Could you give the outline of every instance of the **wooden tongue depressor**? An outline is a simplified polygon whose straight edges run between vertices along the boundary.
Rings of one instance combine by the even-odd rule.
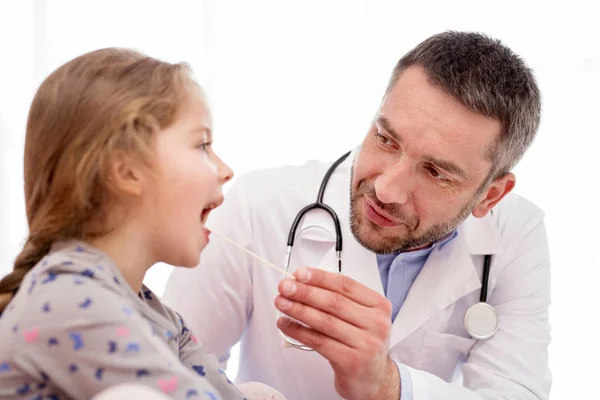
[[[208,228],[207,229],[212,233],[233,245],[237,247],[241,250],[261,261],[265,264],[288,276],[293,279],[297,279],[293,275],[279,267],[261,257],[240,245],[228,238]]]

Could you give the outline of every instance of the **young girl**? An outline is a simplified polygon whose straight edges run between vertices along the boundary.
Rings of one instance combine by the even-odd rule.
[[[210,211],[222,202],[222,186],[233,174],[211,149],[211,117],[200,90],[186,65],[162,62],[135,52],[121,49],[105,49],[82,55],[59,68],[44,81],[33,100],[27,124],[24,161],[26,208],[30,235],[15,263],[14,271],[0,281],[0,399],[89,399],[112,386],[125,383],[138,383],[178,399],[243,399],[243,395],[218,368],[217,358],[205,354],[179,315],[167,307],[142,283],[146,271],[157,261],[184,267],[196,267],[201,252],[209,240],[209,233],[203,225]]]

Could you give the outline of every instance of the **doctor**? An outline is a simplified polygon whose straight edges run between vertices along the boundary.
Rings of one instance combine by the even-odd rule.
[[[548,399],[551,381],[548,365],[550,282],[549,255],[542,212],[530,202],[512,193],[516,176],[510,172],[534,139],[540,117],[541,102],[535,79],[523,61],[500,42],[476,33],[446,32],[430,37],[401,58],[394,70],[381,105],[362,144],[332,171],[322,199],[339,217],[343,247],[339,274],[334,225],[328,212],[313,209],[298,224],[289,270],[296,271],[297,280],[289,280],[215,236],[203,255],[199,269],[176,269],[168,282],[164,300],[183,314],[205,347],[226,362],[231,346],[242,340],[238,381],[261,381],[278,389],[290,400],[369,399],[434,400]],[[208,226],[270,261],[283,264],[288,233],[298,211],[314,201],[329,164],[309,162],[305,164],[257,172],[242,176],[230,190],[224,204],[212,214]],[[470,320],[465,315],[481,300],[491,312]],[[280,333],[287,335],[316,351],[305,351],[289,346]],[[480,324],[485,332],[475,333]]]

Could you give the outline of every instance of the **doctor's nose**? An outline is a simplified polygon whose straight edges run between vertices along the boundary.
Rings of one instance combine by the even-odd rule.
[[[406,162],[401,161],[390,166],[375,180],[374,185],[377,197],[382,202],[388,204],[404,204],[408,203],[412,195],[415,185],[415,176],[411,166]]]

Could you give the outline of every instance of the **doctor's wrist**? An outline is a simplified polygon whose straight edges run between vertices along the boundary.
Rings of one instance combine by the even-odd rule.
[[[383,379],[379,390],[377,394],[372,400],[396,400],[400,399],[400,390],[401,384],[400,379],[400,375],[397,364],[393,360],[388,357],[385,371],[385,375]]]

